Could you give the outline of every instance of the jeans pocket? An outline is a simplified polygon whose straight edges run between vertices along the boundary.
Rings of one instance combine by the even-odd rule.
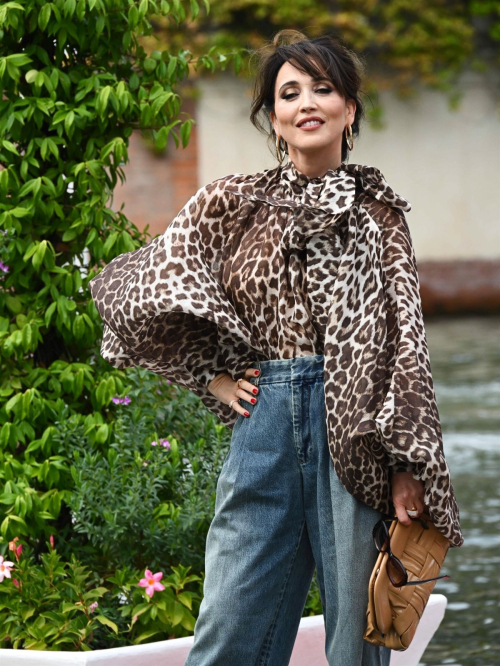
[[[241,425],[241,424],[246,417],[242,414],[239,414],[236,420],[232,429],[232,433],[234,436],[234,433],[238,430]]]

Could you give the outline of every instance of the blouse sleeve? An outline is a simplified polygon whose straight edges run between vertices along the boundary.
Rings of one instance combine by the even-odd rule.
[[[115,257],[88,285],[104,325],[101,355],[113,366],[119,368],[138,366],[149,369],[194,392],[227,425],[232,427],[238,415],[236,411],[219,401],[208,391],[207,386],[216,375],[225,372],[235,379],[239,378],[259,355],[252,345],[251,336],[239,318],[211,269],[214,249],[222,246],[227,229],[223,229],[221,220],[229,205],[222,196],[216,182],[200,189],[187,203],[169,225],[165,233],[138,249]],[[237,209],[232,205],[230,214],[237,215]]]
[[[387,356],[389,360],[388,375],[389,379],[382,408],[377,417],[378,427],[384,445],[389,453],[391,471],[414,471],[414,477],[423,481],[426,487],[425,504],[434,507],[440,485],[449,486],[449,471],[443,452],[442,433],[433,382],[428,348],[424,325],[416,258],[409,228],[403,211],[392,208],[381,226],[382,254],[382,276],[387,302]]]

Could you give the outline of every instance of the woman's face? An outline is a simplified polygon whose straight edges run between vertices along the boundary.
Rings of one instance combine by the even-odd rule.
[[[354,100],[346,101],[337,91],[333,83],[328,80],[314,81],[309,74],[303,73],[287,61],[283,64],[278,73],[275,84],[275,112],[270,114],[271,120],[277,136],[282,136],[288,145],[289,157],[296,165],[302,162],[310,163],[313,159],[322,163],[328,169],[331,164],[335,169],[341,162],[342,137],[346,126],[353,124],[356,107]],[[310,127],[299,126],[302,120],[311,116],[319,118],[321,122]]]

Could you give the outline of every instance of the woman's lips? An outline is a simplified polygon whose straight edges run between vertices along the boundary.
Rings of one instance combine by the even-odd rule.
[[[302,125],[298,127],[298,128],[302,130],[309,131],[315,130],[322,126],[325,123],[318,122],[320,123],[318,123],[314,125]]]

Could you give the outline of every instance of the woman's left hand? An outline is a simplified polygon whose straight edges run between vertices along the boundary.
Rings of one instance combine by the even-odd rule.
[[[392,497],[396,515],[400,522],[406,525],[411,525],[411,519],[406,510],[411,510],[413,506],[418,510],[417,517],[427,508],[424,502],[424,485],[422,481],[414,478],[412,472],[396,472],[391,476],[392,490]]]

